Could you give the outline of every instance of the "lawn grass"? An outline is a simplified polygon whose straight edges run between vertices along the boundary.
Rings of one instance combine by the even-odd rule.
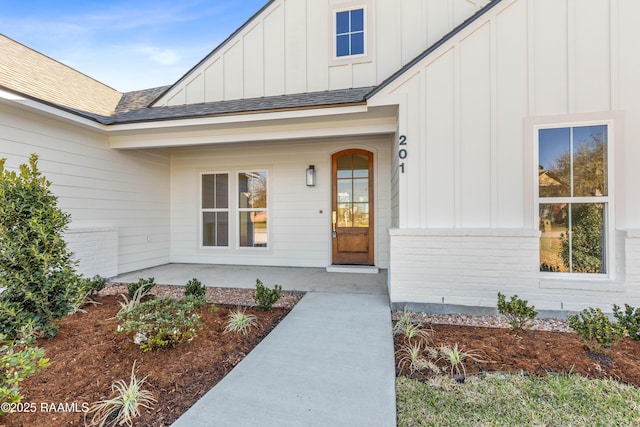
[[[401,377],[396,380],[398,426],[432,426],[436,425],[477,426],[621,426],[640,425],[640,389],[611,380],[591,380],[578,375],[561,375],[551,374],[543,378],[516,374],[490,374],[492,375],[468,377],[464,384],[459,384],[447,377],[437,377],[427,384]]]

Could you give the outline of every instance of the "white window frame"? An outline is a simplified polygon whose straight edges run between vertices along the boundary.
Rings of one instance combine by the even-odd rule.
[[[271,225],[270,215],[271,195],[270,187],[271,173],[269,169],[265,168],[247,168],[235,171],[235,198],[234,196],[235,209],[234,216],[235,214],[236,232],[236,248],[243,251],[247,250],[252,251],[252,250],[263,251],[270,249],[271,235],[270,231]],[[239,182],[240,174],[247,174],[250,173],[266,173],[266,191],[267,195],[266,202],[266,208],[240,208],[239,204],[240,202],[239,196],[240,188]],[[240,226],[241,228],[240,214],[243,212],[262,212],[266,212],[267,223],[266,226],[266,242],[265,246],[242,246],[241,243]]]
[[[539,226],[539,207],[541,203],[564,203],[571,199],[571,203],[606,203],[605,216],[605,273],[592,273],[548,272],[539,271],[541,277],[573,280],[594,281],[613,280],[615,273],[615,190],[614,149],[616,142],[616,124],[613,118],[582,120],[577,120],[560,121],[550,120],[532,125],[533,161],[533,178],[534,212],[533,217],[536,221],[536,230]],[[607,125],[607,196],[599,197],[573,197],[551,198],[539,198],[539,180],[538,176],[539,164],[539,131],[545,129],[572,128],[586,126]],[[538,256],[537,267],[539,270],[540,260]],[[538,248],[540,244],[540,238],[538,238]]]
[[[232,247],[232,228],[233,224],[232,219],[232,212],[231,205],[233,201],[231,192],[232,188],[231,180],[233,176],[230,171],[204,171],[199,174],[199,189],[198,193],[199,201],[199,224],[198,231],[199,235],[198,239],[200,249],[222,250],[226,250]],[[228,234],[227,238],[228,242],[227,246],[213,245],[204,245],[204,238],[203,234],[204,230],[204,212],[226,212],[228,216]],[[227,208],[204,208],[203,191],[203,177],[206,175],[227,175]]]
[[[329,61],[331,65],[335,65],[354,64],[370,62],[373,60],[373,45],[374,35],[372,32],[374,29],[372,11],[373,9],[371,0],[358,0],[339,4],[329,10],[329,18],[330,28],[328,29],[329,39]],[[353,11],[353,10],[363,9],[364,39],[364,52],[361,54],[342,56],[337,56],[337,24],[336,20],[338,12]]]

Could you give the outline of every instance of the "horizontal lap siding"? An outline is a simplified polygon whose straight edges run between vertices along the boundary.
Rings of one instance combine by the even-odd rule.
[[[27,161],[31,153],[39,154],[39,169],[52,183],[52,190],[59,198],[59,206],[71,215],[69,239],[70,245],[80,260],[82,272],[88,275],[97,274],[112,275],[169,262],[169,158],[167,153],[157,150],[114,151],[107,148],[106,137],[44,118],[0,106],[0,158],[7,158],[7,167],[14,168]],[[95,260],[94,245],[105,236],[101,230],[105,228],[117,230],[117,235],[108,237],[107,248],[97,248],[104,260]],[[113,251],[113,241],[117,242],[117,251]]]
[[[388,264],[388,229],[391,221],[390,166],[389,149],[392,137],[379,137],[333,140],[309,140],[293,143],[250,143],[207,148],[177,149],[172,153],[172,262],[179,262],[324,267],[331,263],[331,153],[356,146],[374,151],[375,207],[375,225],[376,229],[375,254],[376,265],[385,268]],[[200,248],[200,210],[199,180],[201,172],[230,173],[230,181],[237,181],[237,172],[268,169],[269,248],[237,248],[237,210],[232,208],[229,213],[233,222],[230,227],[231,246],[227,248]],[[305,169],[313,164],[316,170],[316,187],[307,187],[305,183]],[[232,207],[238,197],[233,193],[229,199]]]

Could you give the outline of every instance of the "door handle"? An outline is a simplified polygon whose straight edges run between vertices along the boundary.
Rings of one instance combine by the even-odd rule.
[[[334,238],[335,237],[336,229],[337,217],[337,213],[336,211],[332,211],[332,230],[334,234]]]

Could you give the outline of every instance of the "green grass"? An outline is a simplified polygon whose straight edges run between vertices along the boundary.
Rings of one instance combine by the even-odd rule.
[[[456,383],[448,377],[437,377],[427,384],[401,377],[396,381],[398,426],[433,426],[437,425],[466,426],[621,426],[640,425],[640,389],[610,380],[592,380],[576,375],[559,375],[551,374],[543,378],[513,374],[494,374],[483,376],[468,377],[463,385]]]

